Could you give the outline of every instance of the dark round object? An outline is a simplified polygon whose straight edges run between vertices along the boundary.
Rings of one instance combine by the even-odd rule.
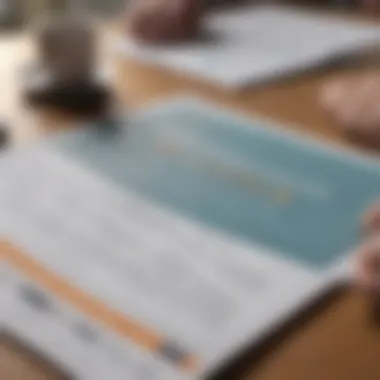
[[[32,89],[26,92],[26,100],[32,107],[41,107],[51,109],[78,116],[86,116],[101,115],[107,112],[111,104],[111,93],[105,86],[87,81],[86,82],[54,84],[42,88]]]

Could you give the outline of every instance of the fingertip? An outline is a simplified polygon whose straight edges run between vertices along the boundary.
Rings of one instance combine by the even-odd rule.
[[[362,219],[362,223],[361,221],[363,231],[367,234],[370,235],[377,231],[380,231],[380,202],[378,202],[369,207],[370,208],[363,214]]]

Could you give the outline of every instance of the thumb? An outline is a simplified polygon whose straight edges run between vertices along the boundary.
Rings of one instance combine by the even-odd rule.
[[[377,236],[361,246],[358,250],[357,255],[356,280],[357,284],[361,287],[366,291],[380,294],[380,237]]]

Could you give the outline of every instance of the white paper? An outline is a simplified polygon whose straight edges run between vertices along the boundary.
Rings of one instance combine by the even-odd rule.
[[[318,276],[304,268],[275,257],[261,247],[248,247],[205,227],[170,213],[132,192],[122,192],[93,173],[47,149],[31,148],[3,157],[0,163],[0,235],[12,242],[52,271],[110,307],[159,333],[169,345],[174,344],[177,350],[199,359],[199,367],[189,374],[184,372],[173,363],[158,355],[143,351],[125,338],[114,336],[113,348],[125,347],[125,356],[130,352],[156,368],[154,377],[140,377],[146,380],[195,379],[199,378],[248,340],[257,339],[265,328],[272,324],[280,317],[280,313],[292,308],[315,287]],[[104,345],[93,351],[85,350],[82,354],[97,360],[97,366],[88,368],[88,361],[78,361],[74,351],[56,349],[58,341],[61,348],[76,342],[65,326],[58,327],[56,319],[46,322],[16,299],[12,292],[4,292],[4,285],[0,283],[0,323],[21,333],[77,374],[78,379],[102,380],[114,361],[105,358]],[[115,375],[107,378],[118,379],[126,366],[117,364],[112,370]],[[112,333],[103,325],[105,336]],[[62,313],[71,312],[68,306]],[[73,318],[78,314],[73,310]]]
[[[153,47],[136,43],[131,39],[122,40],[119,46],[122,52],[128,56],[154,63],[192,75],[203,78],[224,86],[236,88],[275,79],[281,76],[290,75],[328,63],[332,59],[341,57],[349,53],[357,52],[380,41],[380,29],[331,18],[315,15],[278,6],[268,6],[254,7],[250,6],[227,12],[213,13],[206,21],[205,32],[212,37],[203,41],[170,46]]]

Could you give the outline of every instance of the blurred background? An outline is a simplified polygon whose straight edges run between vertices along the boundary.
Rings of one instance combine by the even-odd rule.
[[[0,0],[0,28],[6,29],[10,27],[15,28],[20,28],[28,24],[31,18],[49,10],[56,10],[61,8],[68,3],[72,2],[72,0]],[[76,4],[80,3],[89,10],[99,15],[108,16],[113,15],[128,5],[133,0],[85,0],[77,1],[73,0]],[[306,4],[317,6],[324,6],[329,5],[336,9],[352,8],[358,5],[355,0],[290,0],[289,3]],[[276,2],[276,0],[259,0],[262,2]],[[224,0],[214,0],[217,2],[227,2]]]

